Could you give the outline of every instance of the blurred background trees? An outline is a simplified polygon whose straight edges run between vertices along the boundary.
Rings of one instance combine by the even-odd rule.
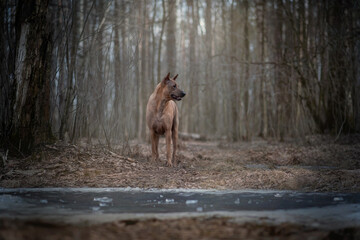
[[[313,133],[331,133],[335,135],[360,131],[360,6],[357,1],[273,0],[188,0],[184,1],[146,0],[133,1],[125,0],[106,1],[102,0],[31,0],[27,1],[8,0],[1,1],[0,16],[0,78],[0,99],[1,145],[23,152],[29,151],[36,145],[56,138],[74,141],[80,138],[104,138],[108,143],[136,138],[146,139],[145,109],[148,98],[157,84],[166,73],[179,74],[178,83],[188,94],[180,104],[180,131],[202,134],[208,138],[234,140],[250,140],[257,136],[282,140],[286,137],[298,137]]]

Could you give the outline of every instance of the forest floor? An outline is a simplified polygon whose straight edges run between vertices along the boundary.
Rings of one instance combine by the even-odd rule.
[[[360,235],[360,228],[330,229],[323,229],[286,223],[276,225],[268,224],[244,223],[239,224],[226,218],[214,218],[187,218],[167,220],[156,219],[142,220],[130,220],[118,221],[94,225],[81,225],[59,224],[37,221],[4,220],[0,220],[0,239],[14,239],[18,240],[25,239],[29,240],[56,239],[62,240],[71,239],[97,240],[98,239],[154,239],[158,240],[167,239],[270,239],[298,240],[311,239],[359,239]]]
[[[268,189],[291,190],[325,192],[329,191],[348,192],[360,192],[360,135],[352,135],[340,139],[335,143],[333,138],[322,136],[315,136],[307,137],[302,143],[290,142],[283,143],[259,140],[248,142],[231,143],[210,141],[180,141],[177,157],[180,161],[177,167],[165,167],[165,140],[160,138],[160,163],[150,163],[151,152],[149,143],[129,142],[123,145],[115,145],[110,149],[101,144],[89,144],[83,141],[76,145],[59,142],[41,147],[38,151],[25,159],[8,158],[0,172],[0,187],[12,188],[25,187],[118,187],[212,189]]]
[[[8,158],[0,170],[0,187],[8,188],[31,187],[129,187],[152,188],[223,189],[270,189],[327,192],[360,192],[360,135],[353,135],[342,137],[335,142],[333,137],[316,135],[304,138],[301,143],[293,141],[282,142],[258,140],[250,142],[231,143],[219,141],[180,141],[178,154],[179,166],[170,168],[165,166],[165,139],[160,139],[160,163],[150,163],[151,152],[149,143],[134,141],[108,148],[103,144],[89,144],[84,140],[75,145],[61,142],[43,146],[32,155],[24,159]],[[190,218],[166,220],[119,221],[92,226],[84,225],[66,225],[33,221],[0,219],[0,239],[99,239],[118,239],[122,237],[129,239],[212,239],[222,238],[241,239],[305,239],[335,239],[339,237],[343,239],[354,239],[360,236],[360,228],[327,230],[291,224],[274,225],[249,223],[235,223],[229,218]]]

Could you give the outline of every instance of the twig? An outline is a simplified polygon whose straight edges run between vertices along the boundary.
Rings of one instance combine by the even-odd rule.
[[[105,127],[104,129],[104,124],[101,124],[105,137],[106,141],[107,144],[109,149],[111,149],[111,144],[106,132]]]
[[[338,134],[334,141],[334,142],[338,142],[337,141],[342,131],[344,124],[346,120],[345,118],[342,124]]]
[[[106,150],[107,152],[114,157],[115,157],[128,161],[132,162],[136,162],[136,160],[132,159],[133,158],[123,156],[113,152],[107,149]]]

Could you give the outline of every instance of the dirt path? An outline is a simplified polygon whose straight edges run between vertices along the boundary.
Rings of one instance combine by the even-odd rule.
[[[316,228],[302,226],[291,224],[282,224],[278,225],[249,223],[243,224],[232,222],[225,218],[185,218],[176,220],[157,220],[157,219],[138,221],[120,221],[92,226],[79,226],[55,224],[38,221],[28,221],[30,222],[16,221],[0,220],[0,235],[1,239],[85,239],[187,239],[295,239],[355,239],[360,236],[360,229],[356,228],[343,229],[339,230],[320,230]],[[22,229],[20,232],[16,229]]]
[[[128,187],[151,188],[198,188],[207,189],[211,188],[222,189],[279,189],[283,190],[356,192],[360,190],[360,137],[355,135],[334,143],[332,139],[322,136],[314,136],[307,138],[303,144],[270,142],[258,140],[248,143],[203,142],[197,141],[181,141],[178,157],[180,165],[171,169],[165,166],[165,149],[164,138],[160,142],[160,153],[161,163],[150,163],[150,146],[146,143],[132,142],[125,146],[114,146],[111,150],[100,145],[93,145],[82,143],[75,145],[59,143],[42,147],[38,152],[25,159],[9,159],[0,173],[0,187]]]

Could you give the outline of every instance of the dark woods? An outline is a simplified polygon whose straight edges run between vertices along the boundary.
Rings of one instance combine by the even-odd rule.
[[[105,143],[146,137],[145,118],[145,109],[148,98],[155,86],[167,72],[180,73],[178,80],[181,87],[189,94],[180,107],[180,131],[200,134],[216,138],[225,137],[230,140],[251,140],[253,136],[272,137],[282,140],[286,137],[299,137],[312,133],[331,133],[335,136],[360,130],[360,7],[358,1],[342,0],[337,1],[233,0],[212,1],[208,0],[167,1],[163,0],[113,1],[30,0],[24,1],[9,0],[0,2],[0,78],[0,100],[1,144],[6,149],[15,149],[22,153],[28,152],[36,145],[58,139],[73,141],[83,137],[104,139]]]

